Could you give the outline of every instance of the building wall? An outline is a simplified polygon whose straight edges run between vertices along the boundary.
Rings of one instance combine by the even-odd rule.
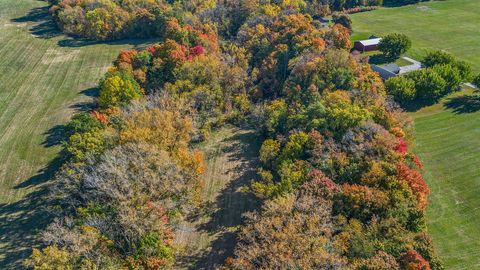
[[[356,50],[360,51],[364,51],[364,47],[363,44],[362,44],[359,42],[355,42],[354,47]]]
[[[359,42],[355,42],[354,44],[354,48],[359,51],[363,51],[367,52],[370,51],[374,51],[378,49],[378,45],[377,44],[373,45],[365,46],[361,43]]]
[[[370,46],[365,46],[364,52],[365,51],[374,51],[378,49],[378,45],[368,45]]]

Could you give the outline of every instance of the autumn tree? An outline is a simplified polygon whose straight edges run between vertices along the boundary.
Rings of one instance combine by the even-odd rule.
[[[240,242],[235,251],[235,259],[227,261],[231,269],[284,269],[291,268],[314,269],[325,269],[336,268],[349,269],[348,263],[339,254],[335,247],[330,245],[333,241],[333,225],[329,213],[329,202],[310,194],[305,190],[305,194],[291,195],[266,203],[263,207],[261,215],[257,213],[250,214],[247,219],[247,224],[242,230],[239,237]]]
[[[119,72],[108,73],[105,79],[101,82],[98,100],[99,106],[103,108],[109,108],[109,107],[125,105],[129,102],[140,97],[142,93],[142,90],[137,82],[131,77],[128,74]]]

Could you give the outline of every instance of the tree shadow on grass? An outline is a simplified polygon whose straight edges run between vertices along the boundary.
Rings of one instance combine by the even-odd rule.
[[[15,189],[28,188],[34,188],[34,190],[17,202],[6,204],[0,204],[0,252],[4,257],[0,259],[0,269],[25,269],[21,262],[31,254],[32,247],[39,246],[38,235],[51,221],[52,217],[48,208],[52,203],[52,199],[49,192],[50,182],[54,175],[63,162],[61,155],[59,157],[50,162],[47,167],[41,170],[34,176],[14,187]]]
[[[190,269],[215,269],[224,263],[225,259],[232,256],[234,248],[236,244],[236,231],[239,225],[243,224],[243,214],[256,210],[260,204],[259,200],[251,193],[242,191],[241,188],[250,185],[252,180],[257,179],[257,159],[260,142],[260,140],[253,131],[241,132],[221,142],[224,146],[222,152],[227,154],[229,161],[239,164],[223,173],[236,175],[220,192],[213,205],[214,210],[209,214],[209,218],[207,222],[198,226],[196,230],[206,232],[210,235],[215,235],[216,239],[210,243],[209,249],[202,254],[190,257],[180,258],[180,260],[194,262]]]
[[[32,247],[39,246],[39,233],[43,231],[53,218],[48,208],[54,204],[49,187],[53,184],[49,181],[54,178],[55,174],[65,162],[66,153],[62,151],[46,166],[35,175],[15,186],[14,189],[25,189],[28,191],[33,190],[17,202],[6,204],[0,204],[0,252],[4,257],[0,259],[0,269],[24,269],[22,261],[31,254]],[[65,125],[56,125],[47,131],[42,145],[46,147],[50,147],[61,144],[65,139]],[[97,95],[98,89],[94,88],[89,88],[80,93],[90,97]]]
[[[34,25],[29,28],[30,33],[34,36],[38,38],[44,39],[48,39],[56,37],[62,35],[62,34],[52,17],[48,12],[49,6],[41,7],[32,9],[27,15],[17,18],[11,20],[12,22],[17,23],[33,23]]]
[[[42,39],[49,39],[62,36],[65,37],[57,42],[58,46],[63,47],[70,47],[75,48],[99,44],[118,45],[130,45],[136,48],[142,48],[147,44],[152,43],[158,40],[153,38],[147,39],[126,39],[110,41],[100,41],[81,38],[64,34],[59,28],[51,14],[48,13],[49,7],[45,6],[32,9],[24,16],[10,20],[14,23],[30,23],[34,25],[29,27],[29,31],[34,37]]]
[[[72,108],[78,112],[87,112],[92,110],[96,108],[97,104],[94,99],[93,99],[89,101],[79,102],[72,105],[69,107]],[[94,87],[92,88],[86,89],[80,92],[82,95],[93,98],[94,97],[98,97],[99,91],[98,87]]]
[[[425,107],[427,107],[433,105],[439,101],[437,100],[413,100],[415,101],[400,103],[401,107],[407,112],[415,112]]]
[[[391,63],[395,61],[396,60],[394,60],[387,58],[382,54],[377,54],[369,56],[369,64],[380,65]]]
[[[109,41],[102,41],[92,40],[80,38],[70,37],[61,40],[57,43],[61,47],[65,47],[76,48],[101,44],[114,45],[129,45],[135,48],[139,49],[143,48],[147,44],[155,42],[159,40],[154,38],[136,39],[124,39]]]
[[[66,126],[62,124],[58,124],[60,125],[56,125],[48,130],[48,131],[44,133],[45,137],[44,141],[42,143],[43,146],[47,147],[51,147],[59,145],[66,139]]]
[[[453,110],[454,113],[459,114],[463,114],[472,113],[476,112],[480,110],[480,95],[476,94],[471,94],[473,95],[464,95],[448,99],[444,104],[444,108]]]
[[[45,137],[44,141],[41,144],[46,147],[51,147],[59,145],[63,143],[67,138],[66,131],[66,127],[64,124],[60,124],[53,127],[44,133]],[[92,110],[96,107],[96,103],[92,100],[93,101],[79,102],[74,104],[69,107],[73,108],[77,112],[87,112]],[[89,97],[94,97],[98,96],[98,88],[93,88],[85,89],[79,93],[83,95]]]

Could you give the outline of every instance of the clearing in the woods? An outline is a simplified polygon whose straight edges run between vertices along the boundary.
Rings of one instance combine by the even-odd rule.
[[[203,143],[201,148],[204,152],[208,167],[204,177],[205,183],[203,198],[206,205],[205,210],[199,213],[200,217],[197,222],[184,224],[181,229],[177,240],[188,250],[189,257],[180,258],[178,268],[187,269],[214,269],[222,264],[227,257],[231,256],[235,243],[235,236],[242,221],[242,215],[257,208],[259,203],[252,194],[245,190],[253,180],[257,178],[258,153],[261,142],[252,130],[229,127],[213,133],[210,139]]]

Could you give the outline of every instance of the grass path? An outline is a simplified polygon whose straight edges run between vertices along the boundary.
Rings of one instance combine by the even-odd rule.
[[[478,52],[480,40],[480,1],[476,0],[447,0],[443,1],[420,2],[419,4],[393,8],[383,8],[376,11],[352,14],[353,28],[354,32],[353,39],[357,40],[367,38],[371,35],[383,35],[394,32],[402,33],[407,35],[411,38],[413,45],[412,49],[407,53],[414,58],[419,59],[424,56],[427,51],[437,49],[445,50],[470,63],[478,73],[480,70],[480,53]]]
[[[445,264],[446,269],[480,269],[480,210],[480,96],[471,90],[465,90],[446,98],[440,103],[423,109],[413,114],[415,119],[416,141],[415,151],[418,153],[425,165],[424,170],[424,175],[431,189],[430,203],[428,211],[429,231],[436,247]]]
[[[231,256],[235,243],[236,232],[242,221],[242,214],[246,212],[251,211],[257,207],[257,201],[250,193],[242,192],[242,188],[248,185],[256,176],[257,159],[260,142],[252,130],[239,129],[230,127],[221,129],[219,132],[215,132],[209,140],[202,145],[208,167],[205,177],[205,186],[203,197],[207,207],[198,222],[182,225],[177,241],[187,249],[188,257],[180,258],[179,263],[176,268],[185,269],[214,269],[225,261],[227,257]]]
[[[75,110],[83,109],[90,102],[98,81],[120,50],[141,44],[141,40],[106,44],[88,44],[69,39],[59,34],[48,14],[48,8],[45,2],[34,0],[1,0],[0,5],[0,269],[13,269],[19,266],[18,259],[28,253],[36,232],[42,227],[45,215],[38,209],[45,207],[42,189],[45,183],[58,166],[59,136],[62,126],[71,116]]]

